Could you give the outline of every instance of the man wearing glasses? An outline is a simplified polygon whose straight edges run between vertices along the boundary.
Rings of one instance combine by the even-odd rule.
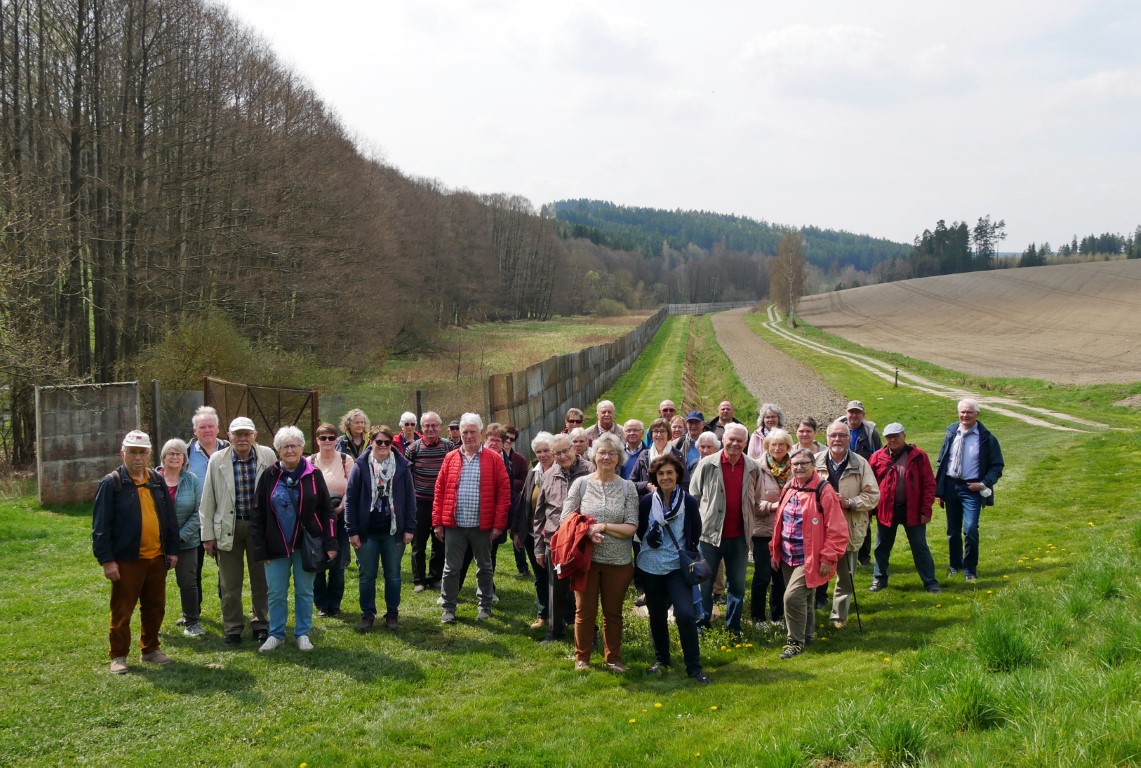
[[[200,512],[203,545],[207,554],[216,558],[219,570],[223,629],[226,645],[240,645],[246,619],[243,609],[242,596],[245,575],[244,568],[248,568],[253,610],[253,616],[250,622],[255,639],[262,644],[268,637],[268,594],[264,566],[255,559],[249,534],[249,520],[255,501],[255,490],[258,479],[277,460],[273,449],[256,444],[257,433],[253,420],[244,416],[233,419],[229,428],[230,446],[215,453],[210,459],[204,480]]]

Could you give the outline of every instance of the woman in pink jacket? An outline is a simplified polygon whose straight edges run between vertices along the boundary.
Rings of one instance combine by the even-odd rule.
[[[785,583],[784,599],[787,643],[779,658],[788,659],[801,653],[813,640],[814,618],[814,590],[834,575],[837,563],[846,551],[849,536],[847,524],[836,491],[827,483],[820,480],[814,470],[815,460],[811,451],[800,447],[791,454],[793,480],[785,485],[778,502],[770,548],[772,566],[781,570]]]

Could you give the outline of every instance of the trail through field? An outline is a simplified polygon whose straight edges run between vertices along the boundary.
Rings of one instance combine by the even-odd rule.
[[[826,424],[843,414],[848,398],[830,386],[810,367],[779,350],[753,332],[745,323],[744,317],[749,308],[744,308],[715,313],[711,317],[718,343],[732,362],[742,384],[756,397],[758,404],[775,403],[781,407],[786,417],[786,427],[792,420],[811,415],[821,424]],[[756,426],[754,421],[747,424],[751,430]]]
[[[990,411],[1010,417],[1031,425],[1062,431],[1087,431],[1091,429],[1109,429],[1108,425],[1059,412],[1028,405],[1010,397],[999,397],[941,384],[924,377],[904,371],[898,371],[899,384],[927,393],[955,401],[968,397],[976,400]],[[837,349],[822,343],[805,339],[780,326],[780,317],[774,306],[770,306],[764,327],[783,338],[823,354],[843,360],[888,381],[893,381],[896,375],[896,368],[890,363],[869,356]]]

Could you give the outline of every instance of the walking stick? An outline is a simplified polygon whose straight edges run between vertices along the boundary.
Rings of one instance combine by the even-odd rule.
[[[856,596],[856,588],[854,582],[854,566],[850,561],[849,573],[851,581],[853,607],[856,613],[859,629],[861,636],[863,632],[862,627],[862,622],[858,608],[858,602]]]

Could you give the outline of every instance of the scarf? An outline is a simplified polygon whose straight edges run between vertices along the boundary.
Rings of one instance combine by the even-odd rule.
[[[660,490],[653,492],[650,515],[653,522],[663,526],[667,521],[671,521],[678,513],[682,507],[682,497],[680,485],[674,489],[669,502],[669,506],[668,511],[664,505]]]
[[[374,507],[379,496],[390,500],[391,494],[392,481],[395,471],[395,460],[391,450],[388,457],[384,462],[379,462],[370,454],[369,459],[370,467],[376,480],[373,497]]]
[[[766,453],[766,464],[770,472],[782,490],[789,479],[791,475],[791,463],[787,457],[783,462],[778,463],[771,455]]]

